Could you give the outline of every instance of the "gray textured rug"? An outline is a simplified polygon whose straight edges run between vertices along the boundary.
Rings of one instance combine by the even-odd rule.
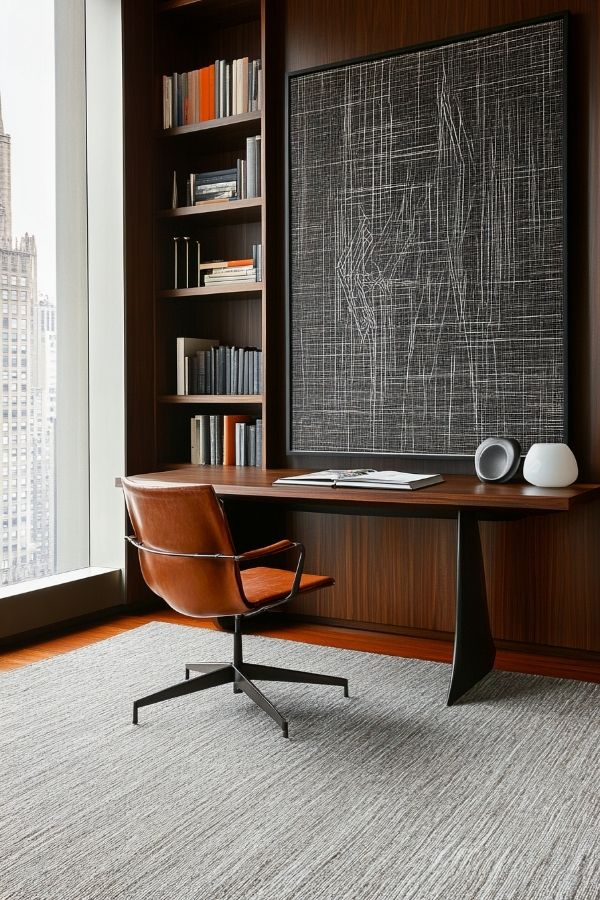
[[[157,622],[89,647],[1,676],[0,724],[0,900],[326,900],[437,900],[597,900],[600,896],[600,836],[598,782],[600,755],[600,686],[495,672],[472,696],[472,702],[449,709],[444,704],[449,669],[444,665],[253,637],[244,639],[247,659],[349,676],[351,697],[346,701],[338,688],[264,684],[265,692],[290,719],[290,740],[244,695],[234,696],[229,686],[141,710],[139,727],[130,725],[131,700],[180,679],[185,662],[229,657],[229,635]]]

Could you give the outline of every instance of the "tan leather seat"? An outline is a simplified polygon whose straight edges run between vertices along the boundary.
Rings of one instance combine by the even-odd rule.
[[[244,692],[275,719],[288,737],[288,723],[259,690],[252,680],[271,680],[340,685],[348,697],[348,680],[336,676],[320,675],[245,663],[242,656],[241,619],[288,601],[298,594],[327,587],[335,583],[331,577],[303,573],[304,549],[300,543],[287,540],[241,554],[236,554],[226,517],[211,485],[162,486],[128,478],[121,478],[129,514],[135,534],[127,538],[138,550],[142,574],[148,586],[178,612],[191,617],[234,617],[235,624],[233,661],[229,663],[187,663],[185,681],[134,702],[133,722],[137,724],[138,708],[228,682],[233,683],[235,693]],[[294,552],[297,558],[295,571],[254,564],[269,558]],[[203,673],[189,681],[191,671]]]

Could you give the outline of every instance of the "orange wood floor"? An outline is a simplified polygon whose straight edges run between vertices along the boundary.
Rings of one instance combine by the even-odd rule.
[[[316,624],[295,623],[280,624],[259,630],[261,635],[342,648],[451,663],[452,655],[452,644],[445,641],[412,637]],[[171,610],[157,610],[148,613],[120,615],[109,621],[75,630],[62,635],[6,650],[0,654],[0,670],[14,669],[101,641],[153,621],[159,621],[193,627],[217,628],[211,621],[185,619]],[[503,670],[572,678],[600,683],[600,660],[574,659],[513,650],[497,650],[496,668]]]

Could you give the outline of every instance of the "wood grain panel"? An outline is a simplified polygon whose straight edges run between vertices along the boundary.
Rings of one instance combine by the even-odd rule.
[[[317,506],[342,506],[347,511],[355,511],[360,514],[382,511],[390,515],[424,516],[441,518],[454,517],[459,509],[478,509],[481,517],[510,518],[521,511],[533,513],[564,512],[579,504],[600,501],[600,485],[588,485],[577,483],[564,488],[537,488],[525,483],[495,484],[483,484],[475,476],[447,475],[443,482],[413,491],[403,490],[347,488],[305,484],[289,484],[278,482],[281,478],[297,474],[297,470],[260,469],[231,466],[189,466],[173,472],[160,471],[141,474],[134,477],[141,482],[167,485],[171,483],[186,484],[211,483],[219,495],[248,499],[255,498],[276,503],[283,501],[291,505],[295,502],[309,501]]]
[[[154,373],[153,264],[154,201],[152,188],[154,170],[152,112],[154,97],[152,20],[147,16],[145,0],[134,0],[123,7],[124,127],[124,230],[126,331],[125,336],[127,413],[127,472],[146,469],[155,458],[154,387]]]
[[[412,4],[386,0],[286,0],[284,25],[285,69],[292,71],[427,42],[563,11],[570,10],[569,129],[569,290],[570,364],[569,414],[570,442],[579,461],[582,479],[600,481],[600,166],[600,58],[600,4],[595,0],[503,0],[497,3],[478,0],[425,0]],[[600,532],[600,510],[596,504],[566,516],[529,519],[520,523],[483,525],[484,552],[494,634],[509,640],[600,650],[600,573],[597,560],[597,537]],[[307,465],[305,459],[285,455],[285,435],[281,432],[271,458],[291,466]],[[473,472],[472,461],[443,461],[435,466],[440,471]],[[348,464],[342,456],[311,459],[315,467]],[[432,466],[427,460],[403,460],[403,467],[422,472]],[[392,613],[396,600],[391,594],[380,602]],[[353,459],[356,465],[379,464],[375,458]],[[278,414],[284,422],[284,397],[279,398]],[[446,585],[448,596],[453,588],[450,575]],[[440,538],[448,524],[439,522]],[[343,600],[332,605],[343,611]],[[339,529],[340,549],[345,532]],[[276,250],[271,236],[271,254]],[[283,233],[279,247],[284,251]],[[285,291],[283,275],[280,290]]]
[[[493,632],[499,639],[600,651],[600,605],[597,601],[600,582],[600,555],[597,549],[597,536],[600,532],[600,503],[576,508],[570,514],[526,519],[509,525],[484,523],[481,527],[489,590],[489,598]]]
[[[388,625],[400,622],[407,627],[429,631],[450,632],[454,631],[454,591],[448,592],[447,584],[455,584],[455,522],[354,515],[335,515],[323,513],[291,512],[286,517],[287,532],[306,545],[306,570],[333,576],[336,581],[335,587],[300,598],[290,605],[290,611],[301,614]]]
[[[156,429],[154,395],[154,315],[153,311],[154,273],[153,233],[154,225],[154,169],[153,134],[155,119],[155,101],[153,63],[153,30],[146,0],[132,0],[122,6],[123,58],[124,191],[124,269],[125,281],[126,473],[141,471],[153,465],[156,458]],[[126,594],[128,600],[151,596],[141,577],[136,554],[128,544],[126,558]]]
[[[277,0],[262,0],[264,13],[263,55],[265,92],[264,115],[263,166],[264,183],[266,187],[263,221],[263,265],[266,273],[263,324],[263,338],[264,362],[263,377],[265,400],[263,408],[263,460],[266,467],[275,467],[284,463],[285,419],[285,293],[283,289],[285,252],[280,239],[284,233],[285,211],[284,165],[285,153],[283,127],[284,91],[284,4]]]

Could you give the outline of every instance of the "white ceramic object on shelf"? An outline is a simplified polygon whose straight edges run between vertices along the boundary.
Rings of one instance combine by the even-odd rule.
[[[569,485],[577,479],[578,473],[578,466],[574,455],[568,446],[563,443],[540,443],[531,445],[524,462],[523,476],[529,483],[541,487],[564,487]]]

